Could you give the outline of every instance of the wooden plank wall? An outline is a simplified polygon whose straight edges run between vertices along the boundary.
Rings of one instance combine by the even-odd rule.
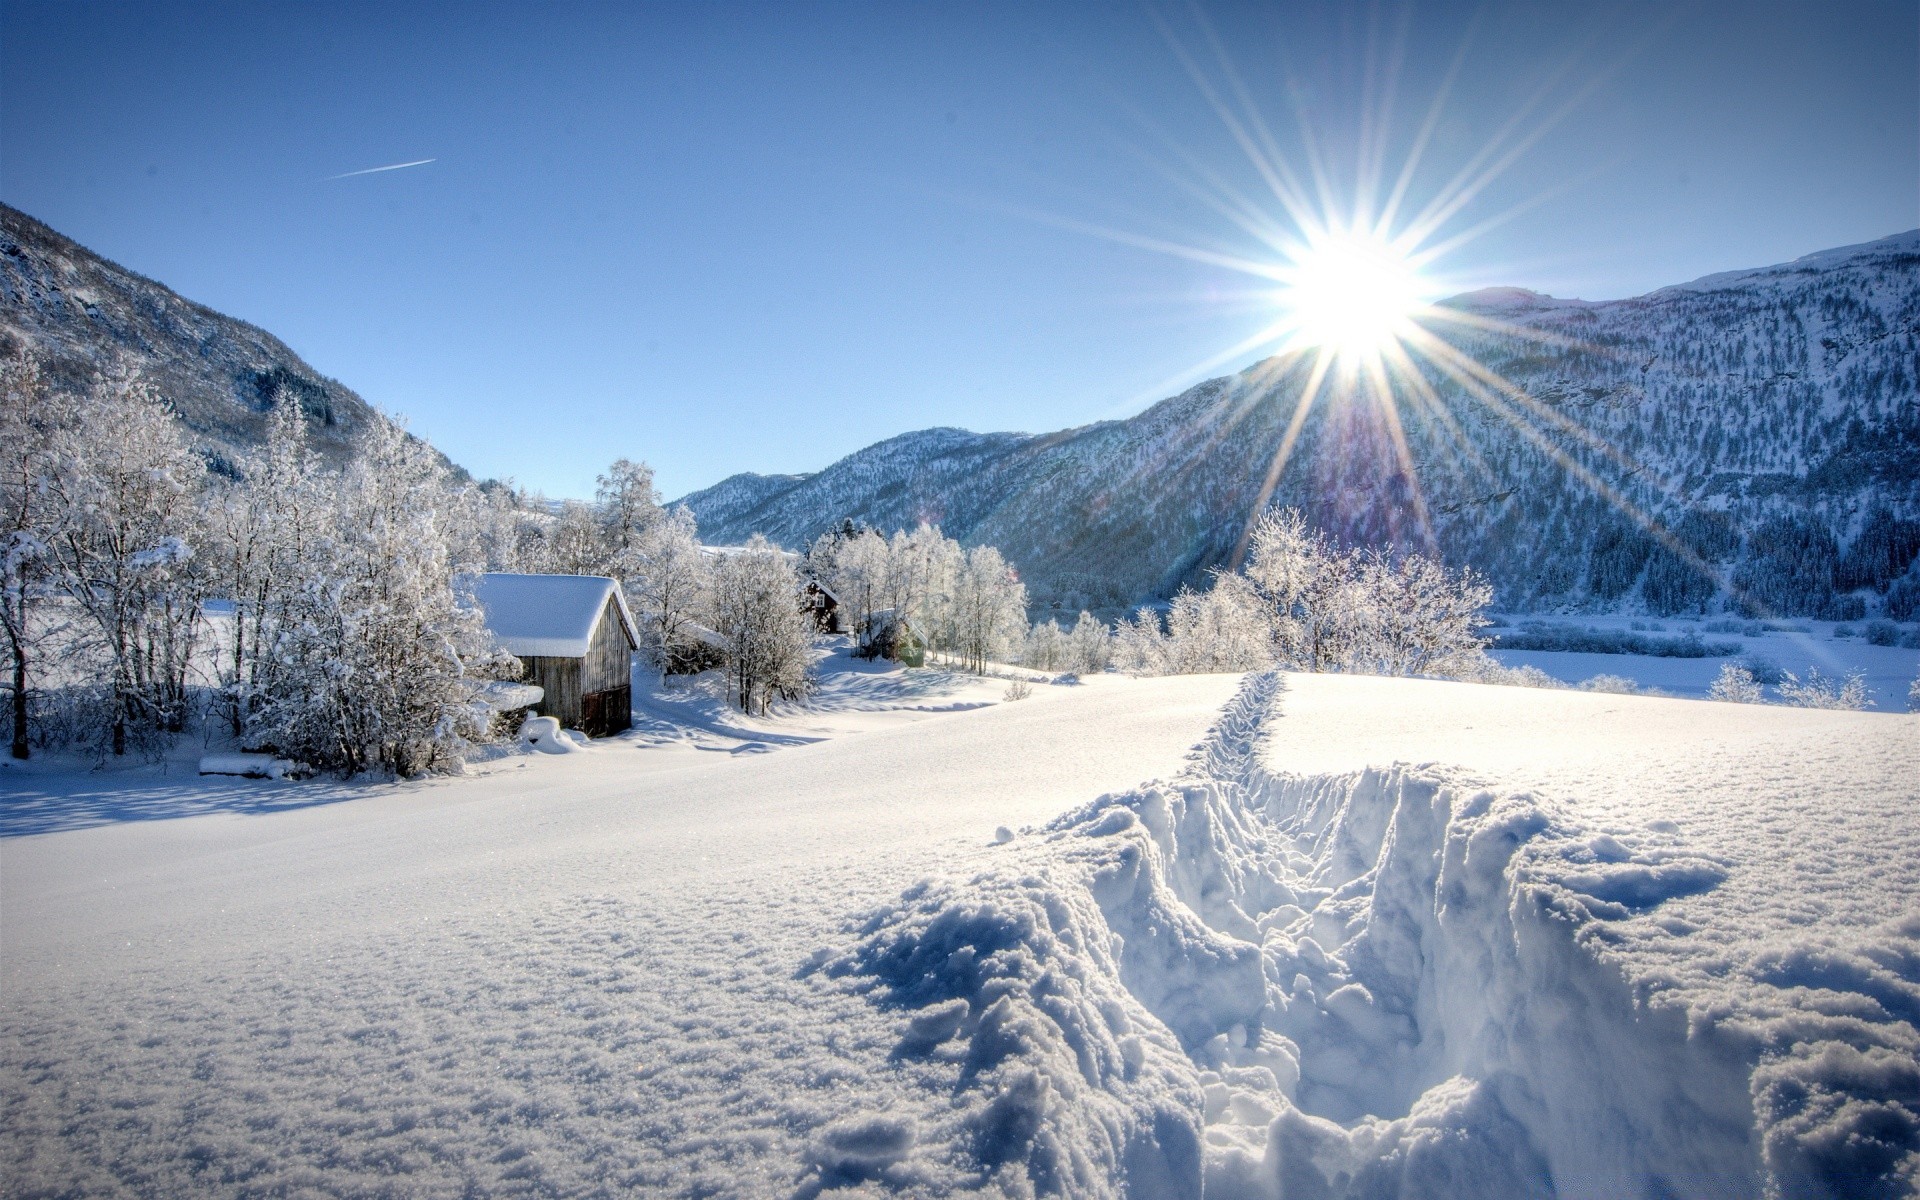
[[[585,671],[581,686],[582,692],[597,692],[629,686],[632,666],[632,647],[620,618],[614,598],[610,594],[585,657]]]
[[[582,717],[582,660],[577,658],[544,656],[520,656],[524,666],[523,681],[541,686],[546,694],[536,709],[540,714],[555,717],[564,728],[578,728]]]

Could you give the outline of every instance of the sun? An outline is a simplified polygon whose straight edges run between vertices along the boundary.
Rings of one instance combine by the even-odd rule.
[[[1308,238],[1288,264],[1275,273],[1283,285],[1279,297],[1294,346],[1318,348],[1350,368],[1374,360],[1414,333],[1413,316],[1426,307],[1427,286],[1408,257],[1389,242],[1376,237],[1334,232]]]

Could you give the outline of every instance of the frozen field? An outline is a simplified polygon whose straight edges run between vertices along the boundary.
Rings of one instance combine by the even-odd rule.
[[[653,696],[635,735],[569,755],[503,758],[467,778],[379,788],[0,773],[10,837],[0,843],[0,1168],[8,1194],[698,1195],[943,1194],[1315,1197],[1909,1195],[1920,1175],[1920,718],[1341,676],[1104,678],[1002,704],[1005,681],[838,670],[819,708],[745,723],[702,697]]]
[[[1871,708],[1892,712],[1907,711],[1909,688],[1920,671],[1920,650],[1909,646],[1878,646],[1865,641],[1863,621],[1841,624],[1852,636],[1833,637],[1836,622],[1786,621],[1791,628],[1766,628],[1757,634],[1706,630],[1707,621],[1679,619],[1652,621],[1610,616],[1544,617],[1508,617],[1511,622],[1542,620],[1607,631],[1641,632],[1652,638],[1677,638],[1692,633],[1705,642],[1736,645],[1734,655],[1691,658],[1558,651],[1494,650],[1492,656],[1507,666],[1534,666],[1563,683],[1576,685],[1603,674],[1629,678],[1642,688],[1684,697],[1704,697],[1724,663],[1756,658],[1805,679],[1814,671],[1836,681],[1857,670],[1863,676]],[[1489,634],[1511,632],[1512,628],[1495,628]]]

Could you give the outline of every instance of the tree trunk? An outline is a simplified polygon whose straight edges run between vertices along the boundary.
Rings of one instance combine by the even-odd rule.
[[[17,645],[14,648],[11,757],[21,760],[28,760],[30,752],[28,742],[28,709],[26,687],[26,661],[23,648]]]

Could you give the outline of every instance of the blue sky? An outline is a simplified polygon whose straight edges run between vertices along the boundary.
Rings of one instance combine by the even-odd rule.
[[[1041,431],[1127,414],[1199,377],[1194,368],[1272,318],[1248,276],[1132,244],[1150,238],[1247,258],[1272,253],[1193,194],[1203,177],[1256,197],[1262,181],[1179,58],[1184,50],[1214,89],[1228,88],[1209,28],[1290,165],[1304,169],[1309,130],[1337,190],[1349,190],[1365,127],[1384,130],[1382,160],[1396,169],[1455,61],[1459,66],[1412,190],[1428,197],[1512,121],[1532,142],[1449,226],[1515,214],[1436,263],[1450,288],[1509,284],[1602,299],[1920,226],[1920,18],[1913,3],[1271,5],[1194,9],[1123,3],[912,5],[125,5],[8,1],[0,35],[0,198],[188,297],[273,331],[316,367],[400,415],[474,473],[579,496],[614,456],[647,458],[670,497],[741,471],[808,471],[884,436],[933,425]],[[341,173],[428,157],[428,166],[336,179]]]

